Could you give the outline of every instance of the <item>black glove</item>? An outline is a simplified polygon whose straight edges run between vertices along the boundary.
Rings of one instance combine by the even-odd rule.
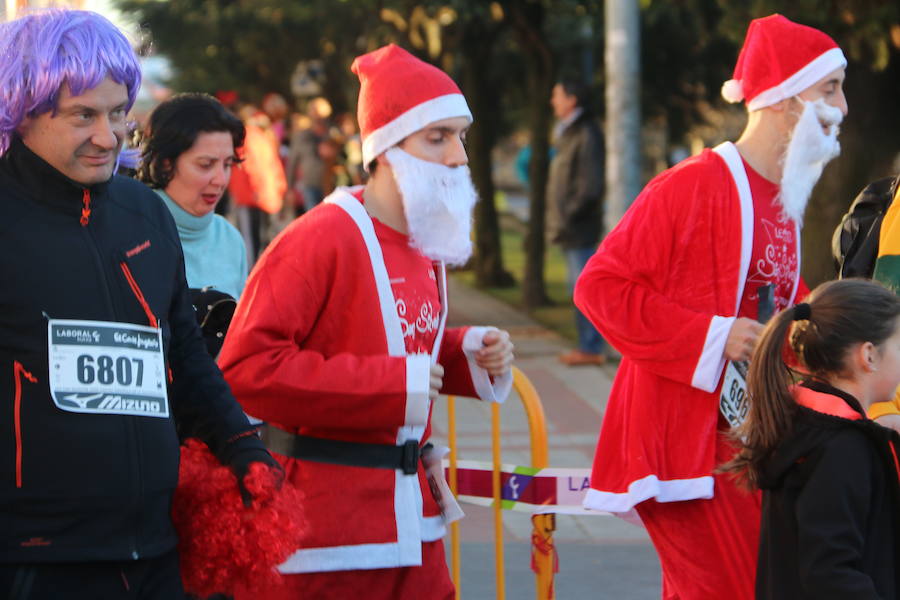
[[[244,484],[244,479],[249,470],[251,464],[257,462],[265,464],[273,468],[276,473],[276,489],[280,489],[282,483],[284,478],[284,470],[278,461],[274,459],[268,451],[262,448],[254,447],[248,447],[236,451],[231,457],[229,461],[229,466],[237,477],[237,482],[244,506],[249,508],[253,499],[252,495],[246,488]]]

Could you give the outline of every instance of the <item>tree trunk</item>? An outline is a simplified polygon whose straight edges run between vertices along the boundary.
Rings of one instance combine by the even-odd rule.
[[[640,71],[640,15],[638,3],[633,0],[607,0],[605,4],[606,37],[605,44],[607,140],[606,167],[607,193],[605,223],[607,232],[615,227],[640,190],[641,156]]]
[[[466,29],[461,46],[463,61],[462,88],[475,120],[467,136],[467,149],[471,174],[480,199],[475,208],[475,242],[474,265],[476,285],[480,287],[507,287],[515,284],[512,275],[503,268],[503,262],[498,213],[495,202],[495,188],[492,173],[493,169],[491,152],[496,140],[496,124],[499,120],[499,95],[490,88],[488,69],[497,33],[496,27],[488,31],[471,22]]]
[[[547,295],[544,277],[546,188],[548,171],[549,135],[551,115],[549,100],[553,84],[553,55],[543,31],[544,9],[541,2],[520,0],[507,3],[507,13],[519,41],[527,66],[530,103],[528,113],[531,147],[531,157],[529,167],[529,217],[525,243],[525,267],[522,286],[522,301],[525,308],[530,309],[551,303]]]

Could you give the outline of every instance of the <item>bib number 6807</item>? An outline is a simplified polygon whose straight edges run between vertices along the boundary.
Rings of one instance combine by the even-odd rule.
[[[100,355],[96,357],[89,354],[82,354],[77,357],[76,368],[78,381],[82,384],[89,385],[95,382],[104,385],[111,385],[115,384],[125,387],[133,385],[140,387],[143,381],[144,360],[140,359],[121,356],[115,359],[108,355]]]

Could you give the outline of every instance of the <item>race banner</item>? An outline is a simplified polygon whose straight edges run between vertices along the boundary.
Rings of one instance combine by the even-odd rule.
[[[502,464],[500,476],[502,509],[537,514],[549,513],[579,515],[607,515],[611,513],[583,509],[582,501],[589,488],[590,469],[578,468],[537,468]],[[487,462],[462,460],[457,462],[457,501],[484,506],[493,506],[492,463]],[[444,459],[444,467],[449,481],[449,461]]]

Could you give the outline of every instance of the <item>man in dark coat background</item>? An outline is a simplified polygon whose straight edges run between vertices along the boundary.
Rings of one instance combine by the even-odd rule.
[[[603,135],[590,113],[588,99],[588,87],[580,81],[563,79],[554,86],[550,102],[558,121],[554,131],[556,153],[551,163],[547,191],[551,240],[559,245],[565,255],[570,289],[574,289],[574,284],[587,261],[594,253],[600,238],[603,213],[604,173],[605,152]],[[606,358],[603,352],[605,343],[595,327],[574,307],[579,347],[561,355],[560,361],[570,366],[603,364]]]

